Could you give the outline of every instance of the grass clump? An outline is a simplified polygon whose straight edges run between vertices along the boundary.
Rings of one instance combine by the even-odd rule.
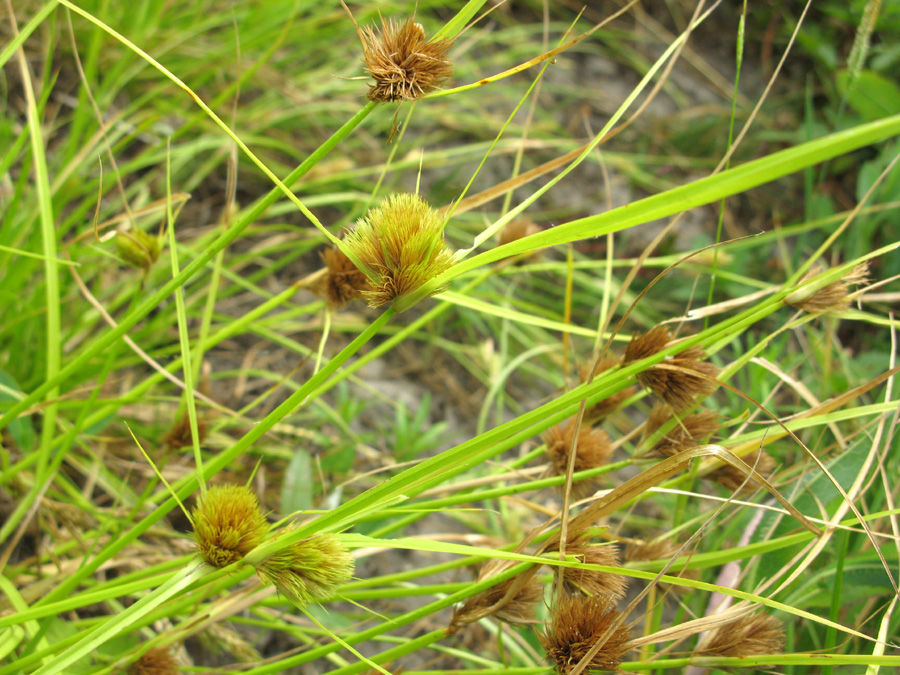
[[[490,8],[483,1],[353,8],[361,27],[326,2],[15,3],[1,20],[3,81],[0,131],[0,675],[107,675],[137,666],[149,645],[177,645],[180,668],[197,673],[392,672],[538,675],[609,670],[673,673],[744,667],[785,671],[896,668],[897,516],[890,477],[897,475],[896,321],[898,146],[896,19],[876,1],[849,8],[824,0],[806,15],[675,1],[651,15],[628,3],[615,16],[531,2]]]

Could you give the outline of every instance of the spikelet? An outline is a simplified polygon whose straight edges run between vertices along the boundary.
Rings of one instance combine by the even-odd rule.
[[[628,578],[619,574],[553,565],[554,576],[562,575],[564,592],[569,595],[585,595],[613,601],[623,598],[627,589]],[[564,553],[575,556],[580,563],[613,567],[621,567],[618,549],[614,544],[590,544],[590,533],[585,532],[571,533]]]
[[[612,450],[609,436],[602,430],[593,428],[583,423],[579,428],[575,450],[574,471],[577,472],[600,467],[608,463]],[[556,475],[566,475],[576,420],[572,419],[550,428],[542,437],[551,465],[552,472]],[[598,484],[594,478],[572,483],[572,493],[577,500],[586,497],[595,491]]]
[[[754,490],[758,485],[751,477],[748,481],[745,472],[727,464],[707,474],[706,478],[723,486],[732,492],[737,491],[745,492]],[[775,467],[775,460],[763,450],[757,450],[741,458],[751,468],[755,468],[756,472],[766,479],[771,474]]]
[[[472,623],[488,616],[493,616],[498,620],[512,624],[526,624],[535,622],[535,605],[543,596],[543,587],[532,575],[523,584],[522,575],[517,575],[499,583],[474,596],[469,597],[461,607],[455,610],[448,631],[452,634],[458,631],[461,627]],[[480,569],[476,582],[480,582],[504,572],[516,564],[513,560],[490,560]],[[521,586],[505,604],[495,607],[517,582]]]
[[[620,407],[623,401],[635,394],[636,388],[629,386],[596,403],[585,411],[585,418],[594,421],[601,420]],[[593,373],[595,377],[600,374],[620,364],[621,359],[606,354],[597,364]],[[590,374],[590,364],[580,364],[579,369],[579,375],[582,382],[587,382]]]
[[[527,218],[518,218],[513,220],[503,227],[499,234],[498,241],[498,245],[501,246],[542,231],[542,228]],[[532,262],[538,261],[542,255],[544,249],[538,249],[523,255],[515,264],[521,264],[527,261]]]
[[[380,29],[365,26],[359,31],[363,47],[363,58],[365,69],[375,81],[369,88],[368,99],[375,102],[415,101],[435,89],[453,73],[452,64],[447,55],[454,41],[446,39],[427,39],[423,26],[410,19],[401,24],[395,19],[382,19]]]
[[[163,443],[169,447],[177,450],[193,445],[192,431],[190,425],[190,419],[186,410],[179,418],[168,433],[163,439]],[[202,417],[198,416],[197,422],[198,432],[198,443],[202,445],[208,429],[208,421]]]
[[[784,652],[785,634],[780,622],[768,614],[758,613],[743,616],[730,623],[715,629],[706,635],[694,652],[694,656],[721,657],[746,657],[779,654]]]
[[[257,572],[261,581],[266,584],[274,584],[286,597],[299,606],[304,606],[310,602],[325,600],[333,596],[337,587],[350,579],[354,569],[354,559],[336,536],[329,534],[319,534],[292,544],[272,555],[257,566]]]
[[[553,610],[550,627],[537,635],[549,658],[555,662],[557,672],[561,675],[566,675],[572,670],[622,614],[606,601],[596,598],[581,596],[562,596]],[[589,662],[584,672],[595,670],[616,670],[628,650],[629,629],[621,624],[611,634]]]
[[[865,284],[869,279],[868,263],[862,263],[851,270],[844,278],[813,291],[801,288],[787,296],[784,301],[787,304],[804,310],[811,313],[841,312],[849,308],[853,297],[849,287],[853,285]],[[813,273],[805,278],[804,281],[819,275]]]
[[[198,551],[203,559],[213,567],[222,568],[239,561],[251,550],[261,543],[269,529],[269,525],[261,510],[255,494],[246,486],[234,485],[212,486],[199,499],[193,511],[194,537]]]
[[[352,261],[339,248],[327,248],[320,254],[326,269],[326,273],[311,290],[325,299],[330,308],[335,309],[343,307],[352,300],[362,298],[363,292],[369,289],[369,283],[365,274],[356,268]]]
[[[666,457],[672,456],[686,449],[696,446],[717,432],[719,428],[718,415],[710,411],[702,411],[682,418],[670,429],[652,446],[651,451]],[[645,425],[641,443],[652,435],[672,418],[671,409],[662,404],[657,404],[652,408]]]
[[[443,219],[423,199],[413,194],[394,194],[383,200],[379,207],[371,209],[366,216],[358,221],[355,228],[346,235],[345,242],[369,274],[370,289],[361,292],[371,306],[376,307],[405,296],[448,269],[454,263],[454,255],[447,247],[443,237]]]
[[[179,672],[176,660],[171,654],[168,648],[162,647],[153,647],[147,651],[136,661],[127,667],[126,671],[127,675],[175,675]]]
[[[705,353],[701,347],[694,345],[639,373],[636,377],[640,383],[677,411],[683,410],[691,405],[697,400],[704,398],[715,390],[716,384],[710,380],[718,375],[718,368],[712,364],[701,359],[705,358]],[[666,348],[671,340],[671,335],[667,326],[658,326],[641,335],[635,334],[626,349],[623,360],[625,364],[652,356]]]
[[[128,265],[147,273],[159,257],[161,250],[161,241],[159,237],[150,234],[139,228],[135,227],[128,231],[117,231],[114,240],[115,247],[118,254]]]

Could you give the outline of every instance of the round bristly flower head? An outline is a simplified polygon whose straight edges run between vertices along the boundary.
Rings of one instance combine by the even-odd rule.
[[[325,250],[320,254],[325,265],[325,273],[319,281],[312,289],[317,294],[324,297],[330,308],[337,309],[345,306],[352,300],[363,297],[361,292],[369,288],[368,279],[339,248],[330,248]]]
[[[715,378],[718,373],[718,367],[703,360],[705,353],[701,347],[694,345],[637,374],[638,381],[677,411],[682,411],[697,401],[711,394],[716,388]],[[673,338],[667,326],[658,326],[641,335],[635,334],[625,351],[623,362],[627,364],[649,357],[665,349]]]
[[[193,511],[194,537],[198,551],[204,560],[213,567],[222,568],[240,560],[251,550],[261,543],[269,529],[269,525],[261,510],[255,494],[246,485],[211,486],[206,493],[200,497]]]
[[[574,468],[575,472],[598,468],[607,464],[613,452],[609,436],[603,430],[584,424],[579,427],[575,449]],[[552,471],[557,475],[566,476],[575,427],[575,420],[571,419],[567,422],[563,422],[549,429],[542,437],[550,462]],[[572,483],[572,493],[576,499],[582,499],[594,493],[599,484],[596,478]]]
[[[710,632],[702,641],[694,652],[694,656],[723,657],[747,657],[779,654],[784,652],[785,632],[780,622],[768,614],[758,613],[738,618],[732,622]]]
[[[554,576],[562,575],[563,591],[569,595],[586,595],[609,601],[619,600],[624,597],[627,589],[628,578],[622,575],[594,570],[553,566]],[[570,535],[565,551],[566,555],[573,555],[580,563],[613,567],[621,567],[618,549],[614,544],[591,544],[589,532],[575,532]]]
[[[275,585],[279,591],[296,604],[302,606],[312,601],[321,601],[332,597],[337,586],[346,582],[351,578],[354,568],[354,559],[338,539],[332,534],[321,534],[292,544],[274,554],[257,566],[257,573],[263,583]]]
[[[370,289],[361,292],[371,306],[376,307],[408,294],[448,269],[454,263],[454,255],[446,245],[443,236],[444,223],[442,217],[417,195],[401,193],[392,195],[382,201],[379,207],[371,209],[345,237],[345,243],[364,268],[369,277]]]
[[[129,666],[126,671],[127,675],[175,675],[179,672],[176,660],[171,654],[168,648],[158,647],[154,647],[145,652],[140,658]]]
[[[557,673],[567,675],[581,661],[617,620],[621,613],[606,601],[587,596],[562,596],[553,611],[551,623],[545,632],[538,634],[539,639],[549,658],[555,661]],[[590,660],[583,672],[594,670],[616,670],[628,649],[629,629],[620,623],[612,632]]]
[[[455,610],[449,628],[451,635],[462,627],[489,616],[510,624],[522,624],[535,623],[535,605],[543,596],[543,587],[533,575],[526,577],[520,574],[505,580],[467,599],[462,606]],[[480,570],[476,581],[480,582],[502,573],[515,565],[515,561],[493,559],[486,563]]]
[[[380,102],[408,101],[418,99],[436,88],[452,74],[452,65],[447,55],[454,41],[446,39],[427,39],[423,26],[409,18],[403,25],[393,19],[383,20],[379,30],[366,26],[360,30],[365,68],[375,81],[369,88],[368,100]]]

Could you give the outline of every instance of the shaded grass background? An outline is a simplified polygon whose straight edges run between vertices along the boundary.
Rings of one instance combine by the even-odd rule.
[[[560,333],[545,326],[564,323],[566,275],[572,270],[571,320],[589,334],[572,337],[568,364],[591,353],[603,294],[607,240],[575,243],[570,268],[564,247],[522,267],[472,272],[452,289],[484,304],[479,311],[427,301],[382,327],[368,349],[392,335],[404,335],[402,345],[281,421],[216,479],[242,482],[262,459],[254,484],[273,513],[332,508],[398,471],[393,464],[434,454],[538,406],[575,381],[564,369]],[[5,64],[0,139],[2,354],[0,401],[21,400],[59,367],[86,351],[107,328],[74,280],[71,267],[105,310],[119,319],[172,276],[169,264],[155,264],[146,275],[117,261],[113,243],[93,240],[92,221],[100,192],[98,222],[127,218],[97,122],[74,64],[64,12],[55,9],[24,44],[40,117],[40,148],[48,164],[47,195],[40,196],[21,76],[13,58]],[[119,341],[90,359],[47,400],[52,405],[12,421],[3,432],[2,470],[4,573],[29,606],[155,507],[150,497],[160,487],[122,425],[127,422],[169,479],[185,478],[196,466],[190,451],[165,445],[185,406],[180,390],[150,370],[145,359]],[[353,27],[338,7],[302,2],[170,4],[149,0],[126,6],[110,2],[78,4],[135,42],[194,89],[279,177],[287,174],[363,104],[364,84]],[[316,268],[323,239],[287,200],[278,202],[183,287],[199,391],[216,403],[196,402],[209,431],[202,448],[211,457],[229,447],[311,376],[323,326],[323,307],[313,296],[290,285]],[[167,171],[174,192],[191,194],[175,223],[182,267],[271,186],[244,157],[238,156],[235,210],[227,207],[230,140],[169,81],[96,27],[75,18],[75,39],[136,223],[155,234],[165,220]],[[707,176],[727,147],[737,10],[723,5],[698,30],[658,103],[527,212],[544,228]],[[535,70],[469,93],[421,101],[395,144],[385,144],[395,109],[381,106],[294,189],[336,234],[380,195],[416,186],[437,206],[455,199],[531,79]],[[735,159],[736,163],[896,113],[897,13],[885,9],[861,66],[848,68],[865,7],[823,3],[808,17],[789,65]],[[560,56],[547,72],[532,117],[517,115],[472,189],[484,189],[510,176],[521,146],[523,171],[579,146],[595,133],[688,20],[692,6],[638,11]],[[713,300],[729,299],[778,284],[792,274],[864,194],[898,149],[894,139],[727,200],[723,218],[724,237],[767,231],[720,252]],[[771,338],[760,353],[821,400],[872,379],[890,365],[893,296],[886,296],[846,321],[824,318]],[[176,512],[75,590],[77,614],[45,617],[14,639],[1,673],[34,668],[18,661],[69,640],[155,583],[173,555],[188,554],[184,520]],[[858,616],[878,618],[890,586],[863,534],[840,534],[809,575],[778,599],[874,633]],[[555,7],[544,25],[540,6],[500,8],[456,42],[457,85],[521,63],[554,44],[575,15]],[[239,661],[240,641],[263,657],[285,653],[322,636],[275,613],[282,601],[269,598],[205,631],[235,648],[226,655],[191,637],[186,650],[201,666]],[[527,503],[472,496],[483,509],[452,511],[422,525],[386,510],[369,514],[357,531],[384,536],[436,531],[515,542],[534,521]],[[799,14],[750,13],[735,121],[744,121]],[[636,307],[625,334],[683,313],[707,297],[714,261],[706,255],[674,272]],[[892,171],[828,256],[833,263],[849,261],[896,240],[897,171]],[[837,444],[821,418],[802,438],[851,481],[870,448],[868,436],[891,408],[868,412],[860,407],[884,399],[868,393],[855,402],[859,417],[840,424],[847,441]],[[703,499],[659,493],[611,524],[634,537],[695,525],[707,511]],[[656,250],[625,299],[629,302],[659,269],[715,238],[717,211],[699,208]],[[753,363],[738,370],[732,384],[784,417],[809,408],[811,399]],[[175,304],[168,299],[128,333],[149,356],[166,366],[180,355]],[[806,469],[801,449],[782,440],[777,450],[783,486],[811,514],[837,495]],[[786,616],[792,652],[840,646],[841,653],[864,654],[872,647]],[[502,214],[501,199],[452,219],[446,236],[460,247]],[[378,315],[360,306],[334,316],[325,354],[334,355]],[[716,358],[721,366],[745,354],[785,323],[781,313],[730,339]],[[648,238],[646,225],[616,239],[609,292],[614,293]],[[361,570],[364,583],[403,564],[417,584],[439,554],[423,552],[416,558],[384,558]],[[143,624],[141,640],[165,631],[202,613],[186,599]],[[753,510],[738,510],[701,545],[713,553],[738,541]],[[797,550],[788,548],[751,559],[742,589],[776,572]],[[136,651],[140,635],[132,631],[81,666],[90,673]],[[671,613],[651,611],[648,627],[705,613],[707,595],[694,592]],[[386,617],[418,606],[418,589],[384,582]],[[342,604],[327,615],[333,629],[355,635],[371,614]],[[749,411],[745,401],[722,392],[707,404],[738,424]],[[860,508],[873,512],[892,508],[892,492],[878,478]],[[437,3],[418,3],[417,15],[431,33],[453,15]],[[242,587],[234,576],[200,597],[218,607]],[[424,650],[414,667],[459,667],[470,655],[446,652],[436,663]],[[636,412],[617,416],[608,427],[628,434],[650,405],[640,400]],[[897,255],[888,253],[872,261],[876,280],[898,273]],[[512,665],[540,666],[527,630]],[[49,317],[48,282],[59,282],[59,327]],[[15,6],[20,27],[45,5],[33,2]],[[442,617],[428,610],[417,628],[443,626]],[[794,528],[783,522],[760,530],[771,539]],[[360,23],[376,20],[375,8],[353,8]],[[896,469],[896,453],[885,453],[884,475]],[[409,13],[410,7],[379,6],[384,15]],[[453,593],[461,575],[430,592]],[[78,595],[100,591],[98,603],[80,604]],[[597,20],[610,10],[592,6],[584,19]],[[500,656],[490,663],[467,663],[472,669],[500,668]],[[115,591],[126,580],[139,580],[142,589]],[[891,433],[880,437],[880,452],[894,447]],[[480,651],[495,639],[469,635]],[[268,301],[270,308],[251,320],[240,320]],[[228,338],[199,348],[206,335]],[[486,464],[467,478],[498,469]],[[519,188],[514,204],[536,186]],[[896,570],[896,550],[883,551]]]

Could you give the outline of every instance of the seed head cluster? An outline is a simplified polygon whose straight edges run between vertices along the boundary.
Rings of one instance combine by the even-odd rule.
[[[363,48],[363,59],[366,71],[373,77],[374,83],[369,87],[368,100],[380,102],[410,101],[416,100],[435,89],[452,74],[452,64],[447,55],[454,41],[445,39],[427,39],[423,26],[409,19],[402,24],[394,19],[382,19],[381,28],[363,27],[360,31]]]
[[[718,415],[710,411],[701,411],[684,417],[676,422],[652,447],[652,451],[666,457],[672,456],[684,450],[695,446],[707,439],[718,431],[719,427]],[[643,439],[651,437],[665,424],[674,418],[668,405],[658,404],[652,408],[645,425]]]
[[[535,605],[543,596],[543,587],[533,575],[525,579],[521,574],[494,585],[482,592],[467,599],[465,603],[455,611],[449,629],[451,633],[457,632],[462,626],[472,623],[488,616],[493,616],[498,620],[512,624],[525,624],[534,623],[536,614]],[[482,582],[507,570],[517,563],[507,560],[491,560],[482,566],[475,582]],[[502,602],[511,588],[513,593],[506,601]]]
[[[175,675],[179,672],[177,662],[170,652],[168,648],[158,647],[154,647],[145,652],[138,660],[128,666],[126,671],[127,675]]]
[[[780,621],[767,614],[759,613],[739,618],[710,632],[702,641],[694,652],[694,656],[729,657],[746,657],[779,654],[784,651],[785,633]]]
[[[716,387],[714,380],[719,370],[711,363],[704,361],[705,353],[701,347],[694,345],[643,371],[637,375],[638,381],[677,411],[683,410],[712,393]],[[672,338],[670,331],[666,326],[658,326],[641,335],[635,334],[625,351],[624,360],[626,364],[646,358],[658,353],[668,346]]]
[[[346,244],[363,266],[369,277],[370,288],[361,292],[371,306],[376,307],[408,294],[448,269],[454,263],[454,256],[444,241],[443,233],[444,223],[440,215],[430,207],[426,201],[414,194],[394,194],[383,200],[379,207],[371,209],[345,237]]]
[[[575,449],[574,472],[596,468],[607,464],[613,452],[608,434],[603,430],[582,424],[578,431]],[[542,439],[546,446],[546,451],[549,457],[552,471],[557,475],[566,475],[575,427],[575,420],[573,419],[550,428],[544,435]],[[598,484],[596,480],[589,479],[572,483],[572,494],[578,499],[586,497],[594,492]]]
[[[627,579],[624,575],[593,570],[554,566],[554,575],[562,575],[564,592],[570,595],[584,595],[612,601],[618,600],[624,597],[627,586]],[[613,567],[621,566],[618,549],[614,544],[590,544],[590,534],[582,532],[571,536],[565,550],[566,554],[575,556],[578,561],[586,564]]]
[[[274,584],[280,592],[298,605],[304,605],[314,601],[322,601],[332,597],[337,586],[349,580],[354,570],[354,559],[337,538],[330,534],[321,534],[292,544],[279,551],[261,563],[256,570],[262,582]]]
[[[320,254],[326,268],[325,273],[312,290],[324,298],[330,308],[337,309],[345,306],[352,300],[362,298],[363,292],[369,289],[368,279],[341,250],[335,247],[326,249]]]
[[[211,486],[204,495],[200,497],[193,511],[194,537],[198,551],[203,559],[213,567],[222,568],[239,561],[262,541],[269,529],[269,523],[261,511],[256,495],[246,486],[235,485]]]
[[[785,303],[812,313],[834,313],[843,311],[849,308],[853,297],[849,287],[866,283],[869,279],[868,263],[864,263],[856,267],[840,280],[827,285],[811,294],[801,289],[785,298]],[[814,278],[815,274],[808,276],[807,279]]]
[[[557,672],[561,675],[567,675],[581,661],[617,620],[621,613],[605,600],[588,596],[562,596],[553,610],[550,627],[537,635],[549,658],[555,662]],[[630,635],[627,626],[619,625],[612,632],[590,660],[584,672],[596,670],[616,670],[628,649]]]

